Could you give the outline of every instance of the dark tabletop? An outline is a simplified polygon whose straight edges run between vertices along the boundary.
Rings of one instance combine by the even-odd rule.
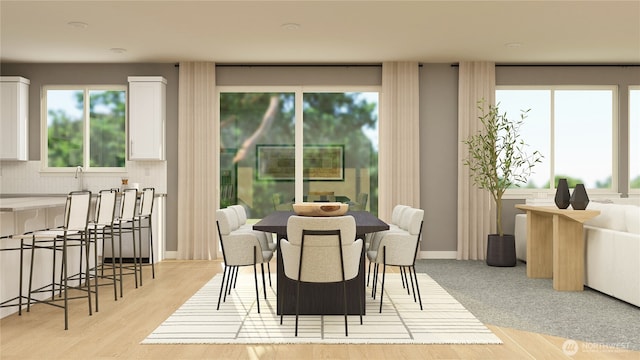
[[[292,211],[275,211],[265,217],[257,223],[253,225],[253,229],[277,234],[286,235],[287,222],[289,217],[296,214]],[[389,225],[384,222],[369,212],[365,211],[349,211],[345,214],[350,215],[354,217],[356,222],[356,233],[359,235],[381,231],[389,229]]]

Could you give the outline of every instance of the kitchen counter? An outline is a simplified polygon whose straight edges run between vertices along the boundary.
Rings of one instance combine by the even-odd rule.
[[[0,194],[0,248],[2,257],[0,261],[0,302],[16,297],[19,293],[19,286],[20,252],[13,249],[20,249],[20,240],[12,238],[11,235],[20,234],[38,230],[57,227],[63,225],[66,199],[68,194]],[[165,202],[166,194],[156,193],[152,221],[154,249],[153,247],[154,260],[158,262],[163,260],[165,245]],[[33,287],[37,288],[48,284],[51,280],[53,264],[51,256],[38,256],[33,266]],[[122,247],[123,257],[132,252],[132,241],[127,238],[130,234],[124,236]],[[79,249],[69,252],[69,263],[77,264],[80,258]],[[22,273],[28,275],[30,271],[30,255],[26,254],[24,259]],[[0,308],[0,318],[4,317],[17,311],[17,307]],[[142,256],[149,259],[151,249],[147,243],[143,243]],[[22,294],[26,293],[28,284],[27,278],[23,277],[23,284]],[[102,254],[100,248],[98,256],[107,257],[113,256],[111,252]],[[49,294],[41,294],[36,297],[41,296],[45,297]],[[119,245],[116,241],[116,250]]]
[[[14,193],[10,194],[0,193],[0,200],[8,199],[25,198],[66,198],[68,195],[68,193]],[[156,192],[155,197],[165,197],[168,195],[165,193],[160,193]],[[93,196],[97,195],[98,191],[92,191]],[[138,192],[141,193],[141,191]]]
[[[37,230],[56,227],[63,224],[66,196],[36,196],[4,197],[0,198],[0,247],[2,258],[0,262],[0,301],[5,301],[19,296],[20,280],[20,252],[21,240],[9,237],[14,234],[21,234]],[[48,284],[51,278],[52,256],[40,256],[34,261],[32,279],[34,289]],[[23,283],[22,293],[26,294],[28,290],[28,276],[31,272],[29,252],[23,259],[22,265]],[[0,317],[4,317],[17,311],[17,307],[6,307],[0,309]],[[80,259],[79,254],[74,250],[69,253],[69,262],[77,264]],[[36,294],[36,299],[44,299],[45,294]]]
[[[4,198],[0,198],[0,212],[12,212],[47,208],[65,206],[66,196],[56,196],[54,197],[50,196],[42,197],[38,196],[36,197],[26,197]]]

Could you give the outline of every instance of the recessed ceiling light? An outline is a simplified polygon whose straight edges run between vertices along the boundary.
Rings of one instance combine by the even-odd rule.
[[[125,53],[127,50],[123,48],[111,48],[110,51],[114,53],[121,54],[121,53]]]
[[[77,29],[85,29],[89,26],[87,23],[78,21],[72,21],[67,23],[67,25]]]
[[[505,44],[505,46],[509,48],[518,48],[522,46],[522,43],[518,42],[510,42]]]
[[[300,28],[300,24],[296,23],[285,23],[281,25],[282,28],[286,30],[291,31],[296,30]]]

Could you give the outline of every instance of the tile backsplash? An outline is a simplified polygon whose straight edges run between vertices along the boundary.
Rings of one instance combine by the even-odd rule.
[[[61,194],[80,189],[81,184],[86,189],[96,192],[100,190],[120,187],[122,178],[128,178],[128,184],[139,183],[140,188],[149,187],[155,187],[157,193],[167,193],[167,168],[166,161],[126,161],[126,172],[110,173],[88,171],[81,174],[82,179],[75,179],[75,172],[65,173],[57,173],[41,172],[41,165],[39,161],[15,162],[8,161],[0,163],[0,194]]]

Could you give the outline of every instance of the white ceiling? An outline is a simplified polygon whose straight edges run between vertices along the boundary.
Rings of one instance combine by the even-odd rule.
[[[78,63],[213,61],[220,63],[265,64],[275,63],[350,64],[408,60],[423,62],[456,62],[470,60],[483,60],[501,63],[552,64],[640,64],[640,0],[624,1],[262,1],[22,1],[0,0],[0,61],[5,62],[51,62]],[[69,26],[68,22],[82,22],[88,25],[85,29]],[[298,29],[289,29],[282,24],[299,23]],[[119,54],[113,48],[127,49]]]

